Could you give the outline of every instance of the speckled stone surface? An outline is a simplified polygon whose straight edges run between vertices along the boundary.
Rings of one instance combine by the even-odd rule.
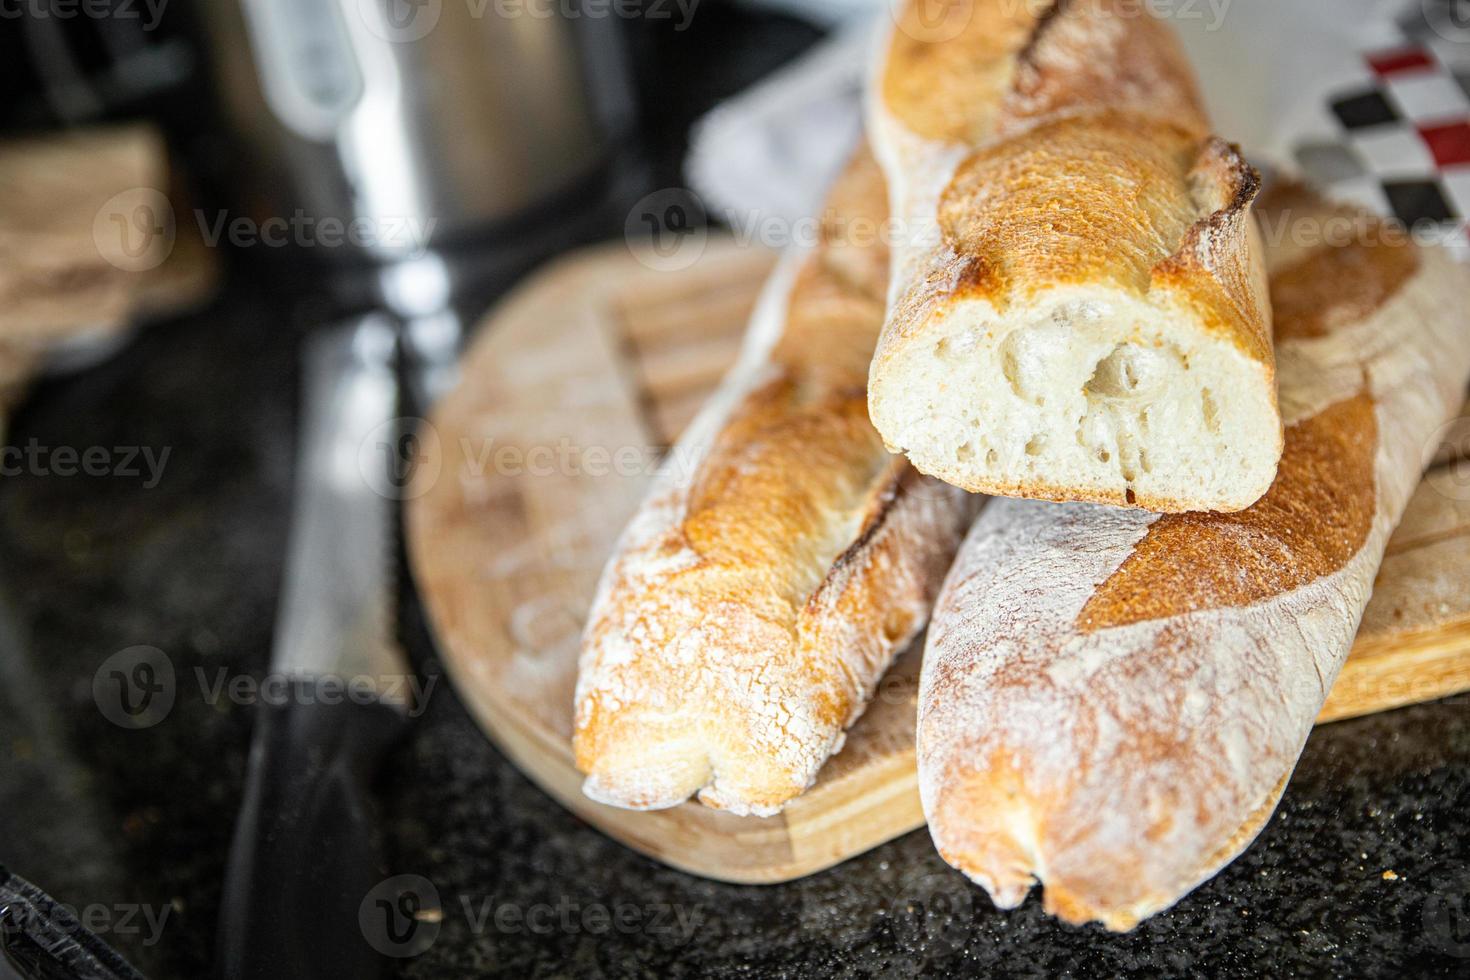
[[[1421,706],[1317,730],[1277,813],[1257,842],[1220,876],[1128,936],[1055,925],[1034,900],[1006,914],[941,862],[919,831],[827,872],[780,887],[734,887],[702,881],[662,867],[601,836],[537,791],[485,740],[441,678],[410,738],[392,754],[381,779],[394,873],[422,875],[438,892],[444,915],[426,951],[399,964],[402,977],[847,977],[931,975],[1470,975],[1470,700]],[[4,475],[0,488],[0,861],[70,904],[103,908],[102,933],[152,978],[202,978],[210,963],[224,857],[241,790],[251,709],[206,695],[219,675],[260,677],[266,668],[290,499],[296,326],[321,314],[275,302],[267,282],[240,275],[211,311],[149,331],[117,359],[76,377],[44,383],[11,425],[10,445],[169,449],[158,486],[124,476]],[[92,678],[109,655],[140,643],[163,649],[175,668],[179,694],[166,719],[142,731],[126,731],[105,719],[92,695]],[[156,932],[109,909],[141,903],[163,922]],[[413,652],[431,677],[438,670],[420,636]]]

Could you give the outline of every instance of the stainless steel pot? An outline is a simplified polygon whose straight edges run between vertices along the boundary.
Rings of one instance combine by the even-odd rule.
[[[293,222],[350,222],[347,247],[321,251],[390,262],[515,222],[595,179],[630,124],[631,107],[616,20],[578,17],[575,8],[501,0],[202,0],[203,18],[222,97],[245,148],[255,211]]]

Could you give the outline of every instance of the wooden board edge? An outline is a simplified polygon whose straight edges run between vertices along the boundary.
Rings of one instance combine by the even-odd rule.
[[[793,856],[783,816],[754,821],[749,829],[711,826],[724,821],[744,820],[689,802],[668,810],[630,811],[597,803],[581,793],[582,776],[571,762],[569,751],[561,739],[548,736],[546,730],[516,722],[515,710],[490,698],[470,697],[464,701],[475,719],[522,774],[564,808],[616,841],[658,862],[695,875],[732,884],[772,884],[796,879],[822,869]],[[452,658],[443,661],[456,693],[475,689],[462,685]],[[708,853],[711,841],[721,844],[718,856]]]
[[[770,820],[736,817],[689,802],[667,811],[635,812],[602,805],[584,796],[567,739],[471,675],[470,650],[446,646],[434,639],[450,682],[481,728],[523,774],[561,806],[611,838],[656,861],[694,875],[737,885],[776,884],[819,872],[923,826],[912,749],[886,755],[861,770],[818,785]],[[1470,616],[1426,630],[1394,633],[1356,644],[1316,721],[1322,724],[1441,698],[1470,689]],[[542,268],[492,310],[495,317],[540,286],[543,277],[590,278],[621,245],[609,244],[570,254]],[[409,569],[424,599],[431,633],[437,623],[453,622],[437,604],[431,575],[420,575],[429,565],[414,544],[426,520],[417,501],[408,502]]]
[[[1317,725],[1344,720],[1447,697],[1470,690],[1470,614],[1423,630],[1380,636],[1358,643],[1341,671],[1317,720]]]
[[[565,808],[610,837],[648,857],[691,874],[731,884],[780,884],[822,871],[924,825],[912,752],[902,753],[863,770],[859,776],[823,785],[800,797],[774,818],[738,817],[690,801],[668,810],[632,811],[597,803],[581,793],[582,775],[576,770],[567,741],[541,726],[520,723],[515,707],[462,678],[454,656],[441,658],[452,687],[468,709],[494,743],[526,777]],[[705,844],[714,839],[728,846],[728,852],[705,858],[699,848],[671,849],[670,844],[695,836]],[[840,837],[829,834],[833,825],[844,828]]]

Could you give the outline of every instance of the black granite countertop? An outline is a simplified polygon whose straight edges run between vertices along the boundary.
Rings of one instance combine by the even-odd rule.
[[[663,867],[605,838],[539,792],[487,742],[441,676],[422,716],[381,775],[393,872],[423,876],[437,890],[445,913],[429,947],[400,965],[403,977],[775,977],[953,975],[1283,974],[1373,976],[1406,972],[1466,976],[1470,965],[1470,699],[1426,705],[1318,729],[1276,815],[1247,854],[1182,902],[1124,937],[1058,925],[1042,915],[1036,898],[1006,914],[941,862],[921,830],[821,874],[783,886],[739,887],[706,882]],[[320,308],[282,300],[265,270],[236,265],[223,296],[207,311],[148,330],[116,358],[83,374],[42,383],[9,428],[9,446],[106,450],[112,474],[67,476],[30,463],[0,480],[0,862],[93,916],[91,924],[152,978],[204,977],[208,973],[225,852],[241,793],[251,709],[209,692],[219,680],[265,674],[289,513],[298,327],[321,317]],[[92,681],[109,656],[140,644],[163,650],[176,670],[178,696],[166,718],[143,731],[117,727],[99,709]],[[141,452],[130,476],[122,456],[145,447],[162,467],[155,484]],[[439,674],[422,636],[413,650],[422,671]]]

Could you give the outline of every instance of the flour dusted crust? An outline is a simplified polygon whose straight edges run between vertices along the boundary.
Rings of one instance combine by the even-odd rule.
[[[936,604],[922,676],[917,750],[924,810],[940,853],[1009,908],[1040,882],[1049,911],[1073,923],[1095,920],[1119,931],[1172,904],[1235,857],[1269,818],[1353,639],[1387,540],[1419,479],[1427,440],[1458,409],[1470,367],[1470,334],[1462,323],[1470,279],[1441,249],[1416,249],[1364,218],[1353,241],[1319,245],[1324,227],[1345,214],[1297,187],[1262,202],[1280,241],[1268,255],[1280,330],[1276,339],[1288,435],[1279,476],[1262,501],[1240,514],[1155,515],[1094,505],[996,501],[974,526]]]
[[[1270,487],[1283,443],[1258,231],[1249,213],[1259,179],[1234,148],[1211,135],[1188,65],[1171,31],[1132,0],[916,0],[906,5],[882,51],[869,102],[870,125],[898,221],[888,317],[870,369],[870,412],[887,445],[925,472],[972,491],[1058,500],[1080,500],[1168,511],[1244,509]]]
[[[788,256],[760,301],[740,364],[680,441],[604,572],[585,634],[576,695],[575,752],[587,796],[633,810],[670,807],[697,793],[701,802],[741,814],[771,815],[808,787],[864,708],[884,670],[926,623],[929,606],[975,506],[962,492],[921,475],[886,451],[866,415],[865,374],[882,320],[887,254],[877,230],[887,212],[882,177],[870,155],[861,151],[835,189],[822,220],[823,240],[813,252]]]

